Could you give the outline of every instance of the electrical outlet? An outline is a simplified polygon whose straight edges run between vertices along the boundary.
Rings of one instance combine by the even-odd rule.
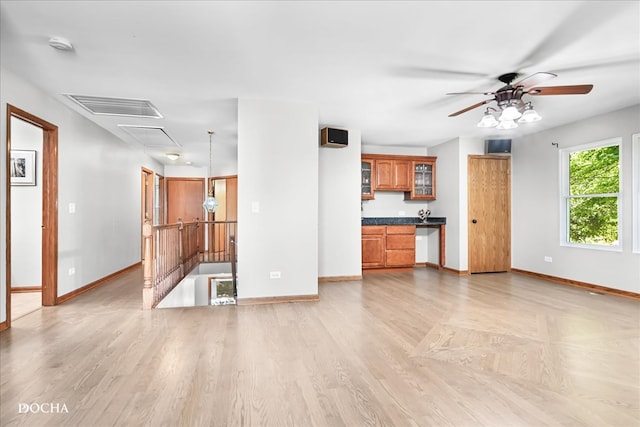
[[[280,279],[281,277],[281,272],[279,271],[273,271],[271,272],[270,273],[270,279]]]
[[[553,261],[551,256],[545,256],[544,259],[545,262],[549,262],[549,263]]]
[[[76,204],[72,202],[70,202],[68,206],[68,210],[70,214],[74,214],[76,211]]]
[[[406,212],[404,211],[399,211],[399,216],[406,216]]]

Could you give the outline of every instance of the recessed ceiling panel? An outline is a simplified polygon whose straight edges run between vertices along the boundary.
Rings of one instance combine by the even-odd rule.
[[[156,107],[148,100],[101,97],[79,95],[65,94],[68,98],[75,102],[86,110],[93,114],[100,115],[129,116],[151,118],[162,118],[162,116]]]
[[[181,146],[174,140],[172,139],[162,127],[129,125],[121,125],[119,127],[133,137],[139,142],[146,147],[172,147]]]

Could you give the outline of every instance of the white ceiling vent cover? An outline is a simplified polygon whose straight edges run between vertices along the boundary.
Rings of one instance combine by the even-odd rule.
[[[155,147],[175,147],[180,145],[167,134],[163,127],[162,127],[131,125],[125,125],[121,124],[117,126],[125,131],[143,145],[143,146],[152,148]]]
[[[92,114],[101,115],[126,116],[152,118],[162,118],[162,116],[156,107],[148,100],[117,98],[100,97],[66,94],[64,95]]]

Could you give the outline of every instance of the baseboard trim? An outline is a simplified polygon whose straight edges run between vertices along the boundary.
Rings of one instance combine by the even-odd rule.
[[[517,273],[567,285],[604,293],[640,300],[640,294],[628,291],[620,290],[598,285],[588,283],[554,276],[520,269],[512,268],[511,273]]]
[[[61,304],[70,300],[76,297],[97,287],[102,285],[108,281],[115,278],[120,275],[140,267],[141,265],[141,261],[130,266],[95,281],[75,290],[61,296],[57,297],[56,301],[56,305]]]
[[[7,321],[5,321],[0,323],[0,332],[2,332],[9,329]]]
[[[328,276],[318,277],[318,283],[329,282],[353,281],[361,281],[362,279],[362,275],[357,275],[359,276]]]
[[[26,286],[24,287],[11,287],[10,289],[11,293],[20,293],[37,292],[41,292],[43,287],[39,286]]]
[[[237,305],[247,305],[270,304],[282,303],[303,302],[314,302],[319,301],[319,297],[316,293],[311,295],[301,295],[285,296],[267,297],[245,298],[237,298]]]
[[[442,269],[445,271],[458,275],[462,276],[463,275],[468,275],[470,274],[469,270],[456,270],[452,268],[448,267],[443,267]]]
[[[412,272],[414,268],[415,267],[391,267],[387,268],[367,268],[362,270],[363,275],[366,274],[390,273],[399,272]]]

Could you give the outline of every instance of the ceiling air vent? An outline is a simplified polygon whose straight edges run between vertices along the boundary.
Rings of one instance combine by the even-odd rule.
[[[175,147],[180,145],[167,134],[163,127],[162,127],[131,125],[126,125],[120,124],[119,127],[134,138],[145,147]]]
[[[93,114],[100,115],[127,116],[151,118],[162,118],[162,116],[156,107],[150,101],[146,100],[119,98],[98,97],[78,95],[64,94],[70,99],[88,111]]]

